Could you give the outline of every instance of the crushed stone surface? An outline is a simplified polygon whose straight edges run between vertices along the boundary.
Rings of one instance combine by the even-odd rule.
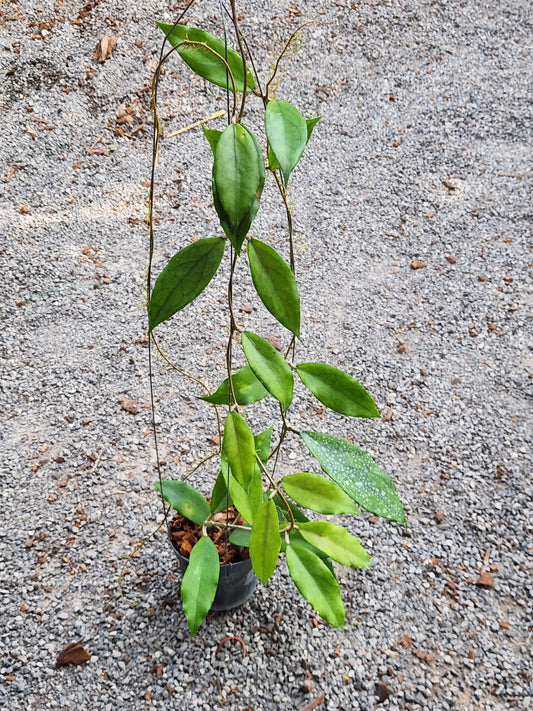
[[[184,3],[51,0],[9,0],[0,5],[0,444],[0,707],[10,711],[200,709],[242,711],[300,711],[313,702],[321,710],[520,711],[532,708],[532,496],[531,159],[532,13],[527,0],[480,2],[389,0],[385,2],[242,0],[242,25],[263,79],[276,48],[304,21],[311,19],[301,51],[286,63],[278,97],[290,100],[308,117],[323,116],[291,181],[303,323],[299,359],[325,361],[350,372],[371,391],[384,420],[347,420],[324,411],[299,387],[293,416],[301,427],[350,437],[392,475],[409,516],[409,531],[370,516],[340,519],[372,555],[372,570],[337,570],[348,614],[344,633],[325,625],[297,593],[283,564],[241,609],[211,615],[192,640],[179,601],[179,575],[161,521],[151,423],[144,301],[148,246],[146,216],[151,153],[150,83],[162,37],[152,20],[174,21]],[[210,149],[198,128],[163,141],[157,174],[155,275],[181,246],[218,232],[210,191]],[[154,367],[160,454],[164,475],[180,477],[212,449],[215,430],[211,409],[194,398],[200,393],[156,359]],[[217,387],[228,319],[222,277],[217,275],[201,300],[159,331],[163,350],[181,366]],[[165,135],[226,108],[223,92],[204,83],[174,57],[161,83],[160,112]],[[235,294],[239,322],[274,338],[287,338],[255,297],[244,267]],[[267,185],[253,233],[284,251],[285,225],[272,185]],[[189,11],[188,23],[222,34],[219,2],[199,0]],[[300,440],[292,438],[279,471],[318,471]],[[69,642],[79,642],[92,656],[83,665],[54,668],[58,654]],[[249,413],[255,429],[267,422],[273,407],[267,400]],[[107,59],[94,58],[103,37],[116,39]],[[258,100],[251,98],[246,123],[259,129]],[[194,479],[200,487],[213,472],[209,465]]]

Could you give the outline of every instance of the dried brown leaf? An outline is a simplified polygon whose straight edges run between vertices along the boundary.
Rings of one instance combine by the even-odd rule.
[[[117,39],[111,36],[104,35],[97,44],[95,51],[93,55],[93,59],[95,59],[102,63],[111,57],[112,51]]]
[[[134,400],[128,399],[124,396],[120,396],[118,400],[122,410],[123,410],[131,414],[138,414],[139,410],[137,405]]]
[[[89,654],[80,643],[68,643],[60,653],[56,661],[56,669],[68,665],[79,665],[91,658],[90,652]]]
[[[478,579],[475,584],[480,587],[486,588],[490,588],[494,586],[494,578],[489,572],[485,571],[480,574]]]

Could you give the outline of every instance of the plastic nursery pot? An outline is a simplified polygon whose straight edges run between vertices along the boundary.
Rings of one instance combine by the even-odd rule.
[[[250,558],[238,562],[222,564],[220,568],[220,575],[215,598],[211,609],[217,611],[233,609],[247,602],[252,596],[257,584],[258,579],[253,570]],[[166,525],[170,544],[177,558],[179,569],[184,573],[189,563],[189,559],[182,555],[174,546],[171,539],[171,521]]]

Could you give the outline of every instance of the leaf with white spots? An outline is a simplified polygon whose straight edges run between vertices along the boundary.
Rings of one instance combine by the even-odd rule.
[[[302,433],[302,437],[307,447],[320,464],[324,472],[334,481],[355,501],[368,511],[377,515],[397,522],[405,527],[407,523],[405,512],[397,494],[395,486],[391,479],[374,461],[367,453],[346,440],[329,434],[307,431]]]

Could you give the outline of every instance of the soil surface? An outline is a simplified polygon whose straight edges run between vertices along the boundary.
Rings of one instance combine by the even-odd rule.
[[[170,523],[171,532],[170,536],[172,544],[184,557],[189,558],[192,549],[203,534],[202,527],[192,522],[180,514],[175,514]],[[221,565],[232,562],[238,562],[249,558],[248,548],[237,546],[226,540],[225,527],[216,528],[210,527],[207,534],[215,544]],[[233,507],[227,510],[227,524],[243,524],[244,521]],[[219,521],[226,521],[226,511],[221,511],[219,517]]]

